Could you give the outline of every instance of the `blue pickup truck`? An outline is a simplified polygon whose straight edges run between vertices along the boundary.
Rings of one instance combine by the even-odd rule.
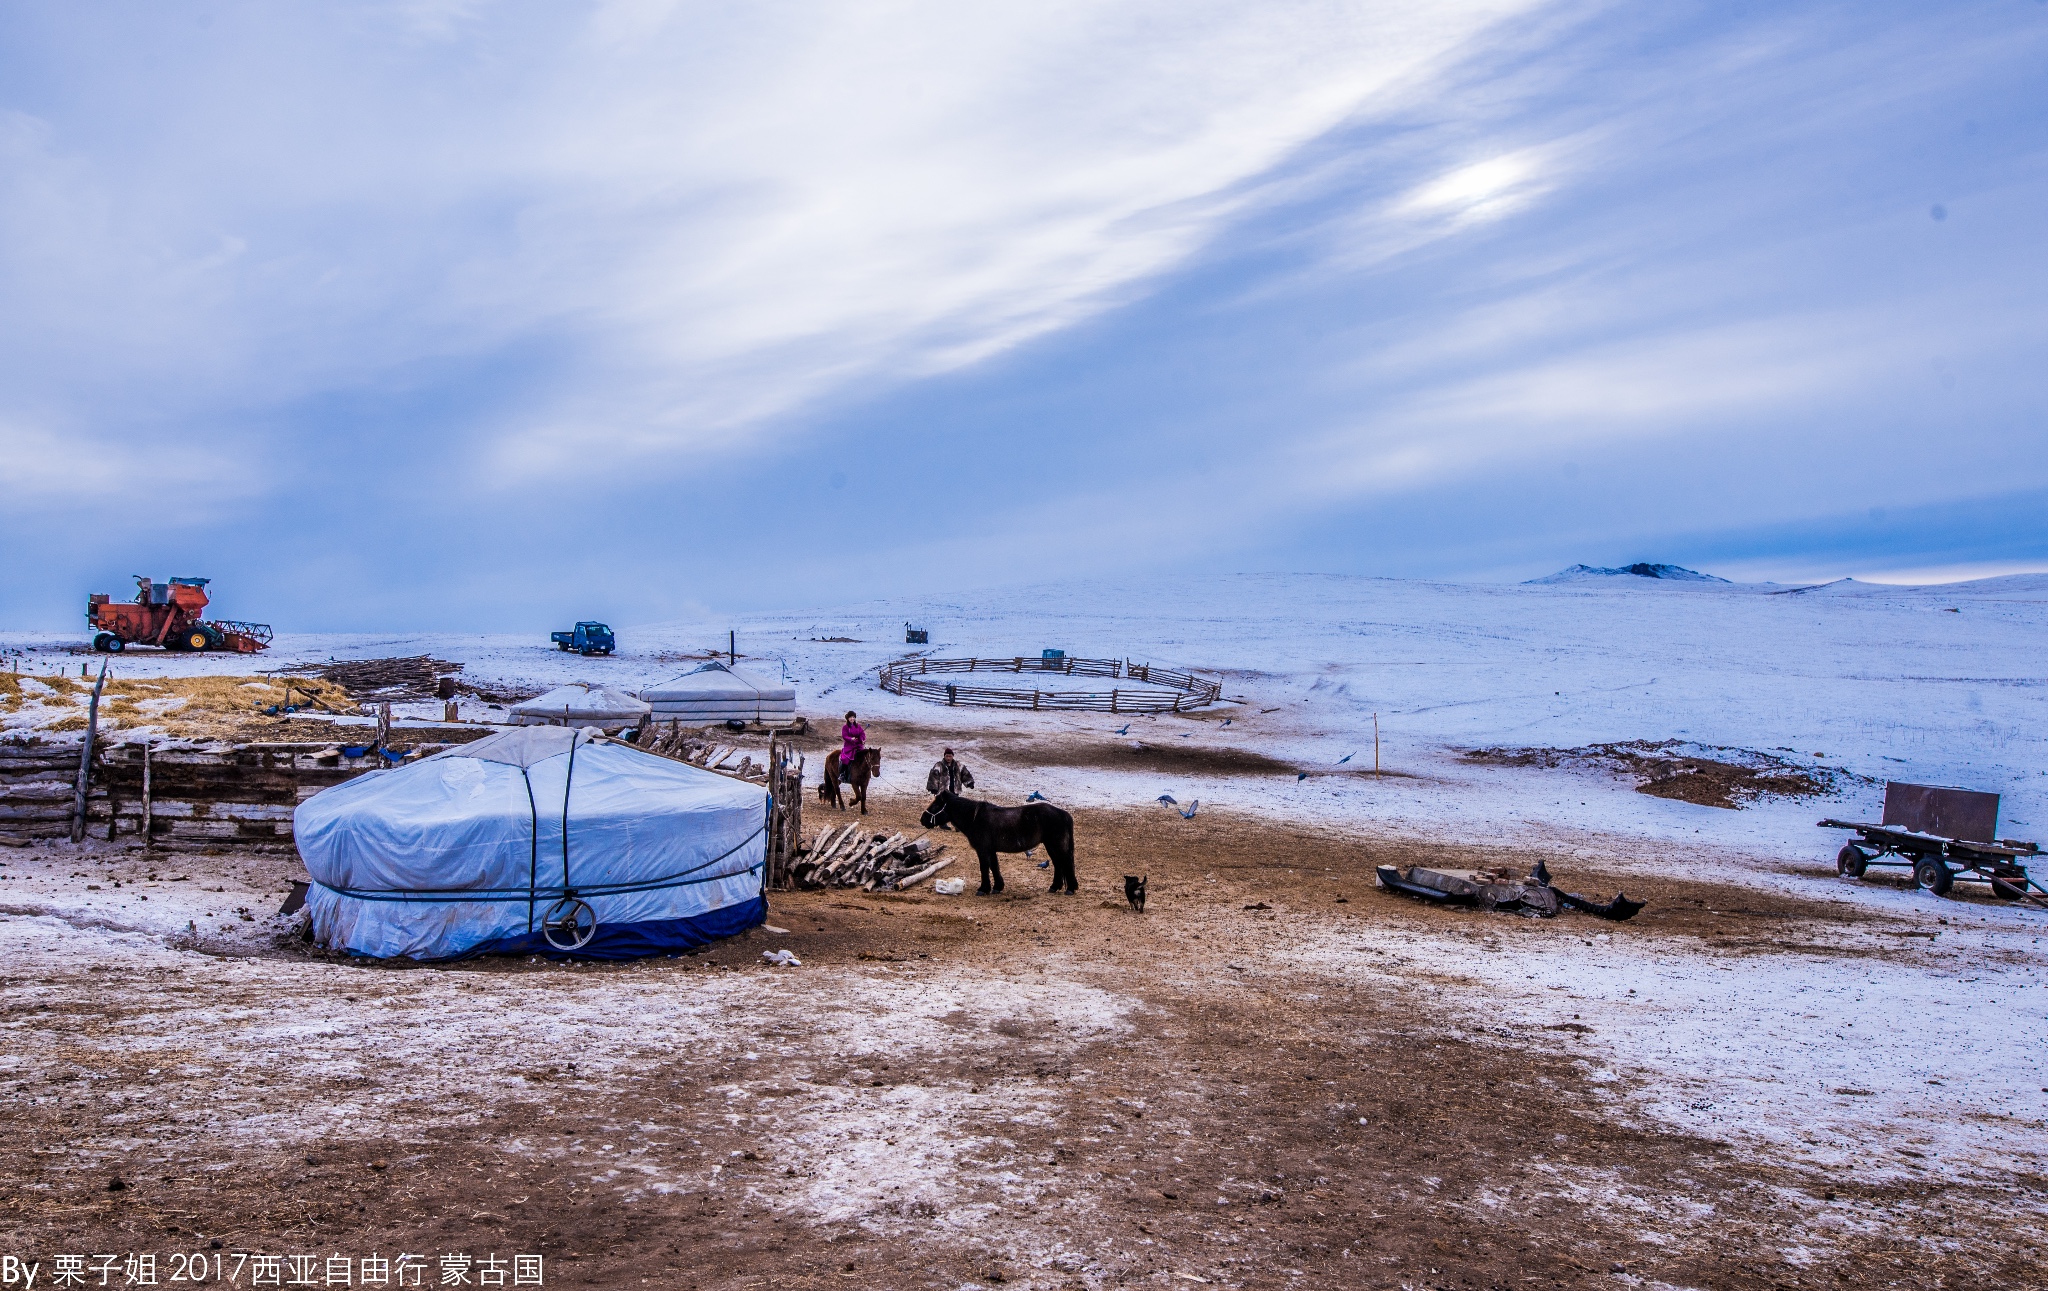
[[[615,639],[609,626],[597,621],[578,622],[571,631],[557,631],[551,633],[551,639],[563,651],[573,650],[583,655],[611,655],[615,647]]]

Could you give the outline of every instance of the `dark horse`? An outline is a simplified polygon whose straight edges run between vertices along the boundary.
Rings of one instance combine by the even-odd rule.
[[[852,795],[862,814],[867,814],[867,788],[871,779],[881,773],[881,752],[874,748],[867,748],[857,755],[848,772],[852,788]],[[843,810],[845,806],[839,791],[840,771],[840,750],[835,750],[827,756],[821,795],[835,807]]]
[[[1049,803],[1039,802],[1017,807],[1003,807],[941,791],[922,815],[921,824],[928,829],[950,825],[964,836],[979,858],[981,874],[980,894],[1000,893],[1004,886],[997,853],[1021,853],[1040,845],[1046,848],[1052,864],[1051,892],[1077,893],[1073,823],[1071,814]]]

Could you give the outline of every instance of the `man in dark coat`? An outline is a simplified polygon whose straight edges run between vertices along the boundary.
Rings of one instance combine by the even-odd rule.
[[[964,790],[973,788],[975,783],[971,772],[961,763],[955,760],[954,751],[947,747],[941,760],[933,766],[927,778],[926,791],[934,795],[943,792],[959,794]]]

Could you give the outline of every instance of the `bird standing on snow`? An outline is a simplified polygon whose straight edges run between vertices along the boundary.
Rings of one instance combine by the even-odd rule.
[[[1309,773],[1302,771],[1297,771],[1297,784],[1307,778]]]

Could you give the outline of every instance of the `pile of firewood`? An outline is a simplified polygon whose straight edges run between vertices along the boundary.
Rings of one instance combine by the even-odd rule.
[[[756,762],[752,754],[743,753],[737,746],[719,744],[706,740],[694,731],[686,731],[672,724],[665,733],[659,726],[652,726],[642,732],[636,746],[650,752],[751,781],[765,783],[768,777],[766,762]]]
[[[938,859],[946,849],[944,845],[934,846],[924,837],[906,841],[902,833],[864,835],[859,821],[840,828],[829,826],[821,830],[810,849],[790,870],[795,885],[804,888],[858,888],[869,891],[901,891],[922,882],[951,864],[951,859]]]

